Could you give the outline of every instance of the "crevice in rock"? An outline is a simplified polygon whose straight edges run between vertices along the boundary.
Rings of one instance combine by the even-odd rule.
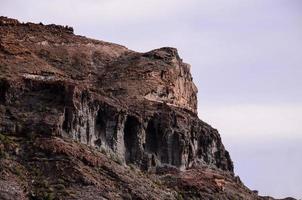
[[[158,141],[157,130],[155,126],[154,120],[150,120],[147,127],[146,132],[146,137],[145,150],[147,153],[151,153],[157,155],[158,149]]]
[[[193,148],[194,150],[193,144],[190,143],[189,146],[188,158],[186,167],[190,167],[192,162],[194,159],[194,152]]]
[[[65,108],[64,111],[64,120],[62,125],[62,129],[67,133],[70,132],[71,128],[70,125],[71,127],[71,118],[70,113],[68,108]]]
[[[178,167],[181,165],[181,151],[179,134],[175,133],[172,135],[171,148],[171,164]]]
[[[91,144],[91,137],[92,139],[90,132],[90,125],[88,120],[87,119],[86,126],[86,133],[87,141],[87,145]]]
[[[130,163],[134,163],[136,159],[138,152],[138,143],[139,127],[140,125],[138,119],[132,116],[128,116],[124,127],[124,134],[125,152],[125,160],[127,164]]]
[[[96,140],[94,141],[95,145],[99,147],[103,145],[105,145],[106,141],[106,118],[107,118],[104,111],[103,110],[99,110],[96,117],[95,124],[95,132]]]
[[[6,94],[8,90],[9,86],[10,85],[6,82],[8,81],[2,80],[0,80],[0,103],[5,103],[6,101]]]

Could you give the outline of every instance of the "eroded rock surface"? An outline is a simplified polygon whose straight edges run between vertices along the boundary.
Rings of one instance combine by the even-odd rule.
[[[19,135],[37,134],[69,137],[88,145],[116,153],[124,163],[133,163],[145,169],[165,165],[170,165],[182,169],[201,164],[209,165],[225,170],[232,171],[233,167],[229,156],[222,144],[217,131],[197,118],[197,110],[196,87],[192,81],[189,65],[182,62],[176,49],[167,47],[144,53],[133,52],[122,46],[105,42],[88,39],[80,36],[73,35],[70,30],[61,26],[46,26],[28,23],[22,24],[12,20],[2,18],[1,33],[1,77],[0,86],[2,110],[0,130],[6,134]]]
[[[15,158],[10,160],[6,155],[1,160],[5,177],[3,183],[12,177],[22,183],[24,190],[18,188],[10,193],[0,192],[2,196],[12,194],[25,198],[44,197],[49,194],[53,194],[59,199],[130,199],[176,199],[189,197],[199,199],[204,194],[209,200],[212,194],[221,191],[220,199],[233,199],[233,197],[255,199],[259,197],[251,192],[240,182],[236,183],[233,172],[233,166],[229,153],[225,150],[217,130],[197,118],[197,89],[192,80],[189,65],[183,62],[174,48],[166,47],[143,53],[134,52],[123,46],[74,35],[72,27],[26,23],[20,23],[16,20],[0,16],[0,132],[3,139],[7,137],[0,152]],[[202,176],[202,168],[213,170],[220,178],[212,176],[211,184],[204,182],[207,191],[194,193],[177,193],[177,188],[186,182],[175,183],[175,179],[161,179],[159,175],[151,180],[144,176],[140,177],[140,172],[127,172],[128,168],[133,166],[152,173],[166,169],[170,172],[176,169],[178,179],[185,181],[187,176],[179,173],[190,173],[184,170],[200,169],[196,176]],[[230,177],[228,182],[244,188],[240,191],[233,187],[226,192],[220,189],[224,183],[223,176]],[[57,187],[59,177],[65,177],[65,171],[68,176],[62,181],[64,188],[68,187],[73,193],[62,193]],[[9,170],[8,164],[18,166],[25,175],[20,179]],[[35,183],[41,179],[47,179],[47,188]],[[109,162],[104,153],[110,156],[119,163]],[[37,173],[30,171],[41,167],[41,171]],[[202,190],[203,187],[194,186],[195,190]],[[157,180],[161,180],[161,186],[156,185]],[[96,193],[103,193],[97,198]],[[85,184],[85,190],[80,188]],[[8,140],[14,145],[7,144]],[[141,189],[147,193],[140,193]],[[103,181],[109,184],[104,186]],[[184,191],[192,186],[185,187]],[[134,187],[140,185],[140,189]],[[16,183],[11,181],[12,186]]]

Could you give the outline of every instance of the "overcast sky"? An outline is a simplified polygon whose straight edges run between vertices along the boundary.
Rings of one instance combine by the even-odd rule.
[[[224,144],[230,152],[235,165],[236,172],[248,187],[259,190],[260,194],[278,197],[292,196],[302,199],[302,65],[302,0],[85,0],[0,0],[0,15],[12,17],[25,22],[30,21],[34,22],[53,23],[73,26],[76,34],[121,44],[131,49],[142,52],[165,46],[177,47],[181,56],[185,62],[190,63],[194,80],[199,90],[199,116],[220,131]]]

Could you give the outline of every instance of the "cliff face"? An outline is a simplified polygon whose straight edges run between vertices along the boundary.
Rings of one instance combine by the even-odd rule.
[[[76,191],[73,183],[84,186],[86,181],[76,182],[76,177],[87,178],[94,187],[90,189],[105,192],[101,199],[128,199],[118,195],[128,191],[131,199],[143,199],[152,197],[152,199],[175,199],[175,194],[170,191],[179,186],[171,179],[162,179],[168,189],[155,189],[152,180],[142,183],[145,179],[136,174],[124,171],[130,166],[136,166],[143,170],[151,172],[169,170],[162,174],[169,174],[173,168],[181,170],[203,169],[203,173],[211,169],[218,175],[211,175],[213,189],[206,192],[200,189],[200,182],[195,187],[197,199],[207,194],[215,194],[215,190],[222,191],[220,180],[230,178],[227,182],[236,184],[244,189],[233,193],[230,198],[237,194],[254,199],[258,197],[243,186],[239,179],[233,176],[233,165],[229,155],[222,144],[218,131],[197,118],[197,89],[192,80],[189,65],[181,61],[176,49],[165,47],[145,53],[134,52],[122,46],[106,42],[94,40],[73,34],[73,29],[69,27],[28,23],[24,24],[12,19],[0,17],[0,133],[14,144],[13,147],[2,141],[1,151],[16,159],[1,162],[4,172],[10,174],[9,170],[5,171],[8,162],[20,167],[26,172],[25,179],[37,179],[36,175],[29,172],[37,166],[41,168],[40,176],[55,182],[53,171],[63,178],[68,167],[76,171],[64,180],[69,183],[69,187]],[[108,188],[98,188],[106,178],[99,177],[99,173],[110,175],[120,172],[111,184],[124,182],[127,186],[121,189],[111,187],[117,196],[113,198],[108,192]],[[35,190],[31,197],[42,195],[40,191],[36,191],[39,186],[29,182],[24,187],[28,190]],[[141,197],[133,188],[136,184],[141,184],[149,194]],[[178,177],[185,189],[194,186],[187,186],[186,178],[188,171]],[[96,150],[115,157],[120,166],[111,162]],[[70,198],[70,195],[62,194],[55,190],[56,198]],[[41,161],[45,156],[49,159],[58,159],[56,164]],[[62,156],[73,162],[62,164]],[[75,199],[84,198],[83,194],[75,195]],[[28,158],[38,158],[29,164]],[[19,184],[15,177],[11,184]],[[92,170],[102,168],[101,172]],[[87,164],[90,168],[83,171]],[[24,193],[19,191],[18,196]],[[76,175],[77,169],[80,174]],[[79,142],[83,145],[72,142]],[[158,195],[163,192],[163,196]]]
[[[206,164],[232,172],[233,168],[229,155],[222,145],[218,132],[197,118],[196,114],[197,110],[196,87],[192,81],[189,65],[182,62],[175,48],[163,48],[144,53],[137,53],[118,45],[97,41],[74,35],[69,30],[59,26],[47,26],[32,24],[21,24],[12,19],[12,24],[2,19],[1,34],[1,77],[0,81],[1,89],[1,122],[0,130],[7,134],[17,135],[34,134],[59,136],[72,138],[88,145],[116,153],[123,162],[135,164],[146,169],[157,166],[170,165],[184,169],[196,164]]]

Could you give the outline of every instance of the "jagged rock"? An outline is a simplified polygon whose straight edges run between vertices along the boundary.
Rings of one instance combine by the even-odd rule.
[[[73,34],[73,29],[69,27],[28,23],[20,23],[16,20],[0,17],[0,134],[5,138],[14,139],[14,151],[5,142],[1,151],[15,157],[15,159],[3,159],[11,164],[21,167],[27,179],[39,180],[43,178],[57,185],[58,179],[53,172],[65,178],[69,189],[76,192],[74,198],[55,189],[55,195],[60,199],[123,199],[177,199],[177,195],[200,198],[203,194],[213,200],[217,191],[222,192],[218,199],[231,199],[235,197],[257,199],[257,195],[248,190],[233,174],[233,164],[221,141],[218,131],[202,121],[197,116],[197,89],[192,80],[190,66],[182,61],[175,48],[165,47],[145,53],[138,53],[119,45],[90,39]],[[133,166],[151,172],[158,172],[164,176],[162,188],[156,186],[154,181],[133,172],[127,172],[127,168]],[[202,187],[198,184],[205,180],[196,180],[198,185],[186,184],[187,176],[196,174],[195,179],[207,172],[210,168],[219,178],[212,176],[210,184],[204,183]],[[34,182],[24,182],[30,196],[43,196],[49,195],[49,190]],[[177,194],[177,189],[180,185],[183,191],[193,188],[196,193],[184,194]],[[114,164],[99,152],[105,153],[122,165]],[[1,161],[3,172],[9,175],[8,164]],[[165,179],[165,174],[176,173],[173,179]],[[37,165],[42,171],[36,174],[31,171],[37,169]],[[229,185],[227,194],[223,189],[225,184]],[[237,191],[233,184],[243,189]],[[154,175],[156,180],[162,175]],[[96,197],[98,191],[103,194]],[[228,182],[223,181],[228,177]],[[85,185],[85,190],[80,188]]]
[[[0,16],[0,25],[3,25],[1,26],[6,25],[10,25],[11,26],[20,24],[20,22],[18,20],[9,18],[2,16]]]
[[[125,164],[132,163],[145,169],[165,165],[171,165],[181,169],[185,169],[194,165],[205,164],[225,170],[232,171],[233,166],[228,153],[224,149],[217,131],[198,119],[197,115],[197,108],[196,87],[192,81],[189,65],[182,62],[176,49],[167,47],[144,53],[137,53],[118,45],[93,40],[74,35],[69,32],[63,32],[59,35],[48,31],[50,27],[61,31],[60,26],[15,23],[10,27],[9,19],[5,18],[5,26],[1,26],[1,44],[4,50],[0,57],[1,61],[2,76],[0,83],[1,102],[7,110],[1,114],[2,122],[0,130],[6,134],[21,135],[31,134],[50,135],[69,137],[88,145],[116,153]]]

